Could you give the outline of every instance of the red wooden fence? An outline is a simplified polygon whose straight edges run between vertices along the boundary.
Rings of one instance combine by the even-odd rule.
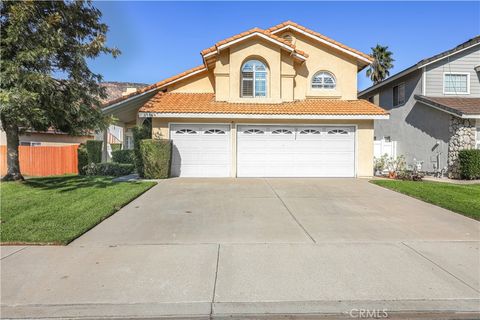
[[[78,172],[77,163],[78,165],[77,153],[78,145],[69,145],[65,146],[19,146],[19,158],[21,174],[29,176],[42,176],[68,174],[77,174]],[[3,175],[7,173],[6,154],[6,146],[0,146],[0,174]]]

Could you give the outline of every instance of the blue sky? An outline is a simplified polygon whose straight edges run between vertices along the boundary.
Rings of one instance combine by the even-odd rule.
[[[368,54],[376,44],[388,45],[396,60],[391,74],[400,71],[422,59],[448,49],[475,36],[480,34],[480,2],[211,2],[95,1],[94,5],[103,12],[103,21],[109,25],[108,44],[117,47],[122,51],[122,55],[116,59],[104,56],[90,62],[91,68],[104,76],[104,81],[125,81],[151,83],[156,82],[202,63],[200,51],[223,39],[254,27],[266,28],[287,20],[291,20]],[[358,75],[360,90],[371,85],[364,71]]]

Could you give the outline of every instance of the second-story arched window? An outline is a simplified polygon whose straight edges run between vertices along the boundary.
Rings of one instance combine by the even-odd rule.
[[[267,97],[267,68],[263,62],[256,60],[250,60],[245,62],[242,66],[241,73],[241,96],[244,97],[254,98],[257,97]]]
[[[335,78],[333,74],[327,71],[321,71],[317,73],[312,77],[312,81],[311,85],[313,89],[335,89],[336,87],[336,82]]]

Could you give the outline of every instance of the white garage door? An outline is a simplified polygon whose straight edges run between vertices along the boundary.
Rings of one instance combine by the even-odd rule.
[[[170,137],[173,142],[172,167],[171,168],[172,176],[189,177],[229,177],[231,169],[231,150],[230,125],[187,124],[180,125],[171,125],[170,130]]]
[[[237,176],[242,177],[355,177],[355,127],[314,126],[310,127],[278,126],[238,126],[237,141]]]

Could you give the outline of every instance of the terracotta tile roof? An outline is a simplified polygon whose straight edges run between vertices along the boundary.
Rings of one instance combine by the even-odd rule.
[[[158,93],[141,107],[139,112],[172,113],[210,113],[243,114],[313,115],[387,115],[388,113],[383,109],[365,100],[342,100],[310,99],[298,101],[275,104],[271,103],[239,103],[215,102],[215,94],[211,93]]]
[[[265,30],[258,28],[254,28],[249,30],[233,36],[215,43],[215,45],[201,51],[202,56],[203,56],[209,53],[217,51],[217,47],[218,47],[233,41],[244,37],[254,33],[258,33],[262,34],[291,48],[293,51],[306,58],[308,55],[304,51],[297,49],[292,43]]]
[[[448,112],[454,113],[460,116],[476,115],[480,115],[480,98],[449,97],[432,97],[420,95],[415,95],[415,99],[421,102],[424,102],[444,110]]]
[[[165,79],[160,81],[156,83],[142,88],[130,94],[109,101],[102,106],[103,108],[119,102],[127,99],[131,97],[148,91],[152,89],[159,88],[159,89],[168,84],[183,77],[193,73],[197,71],[205,70],[206,72],[206,68],[202,63],[202,65],[195,67],[181,73]]]
[[[373,57],[362,52],[347,46],[317,32],[302,26],[294,22],[290,21],[286,21],[270,28],[266,31],[272,33],[284,27],[288,26],[292,26],[297,28],[307,33],[311,34],[320,38],[324,40],[340,47],[344,49],[357,54],[373,62]]]

